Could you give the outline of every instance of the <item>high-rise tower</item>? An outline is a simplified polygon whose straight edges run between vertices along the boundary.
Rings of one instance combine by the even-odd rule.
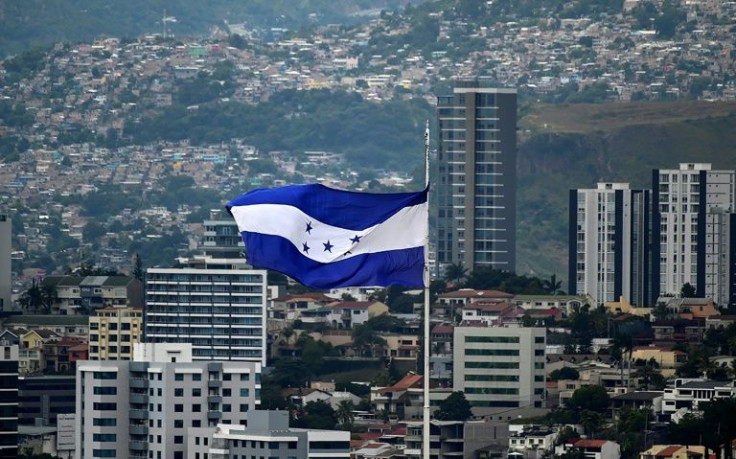
[[[638,307],[652,305],[650,249],[650,190],[632,190],[627,183],[598,183],[596,189],[579,189],[570,191],[569,275],[569,294],[587,294],[594,298],[597,304],[619,300],[622,296]]]
[[[681,163],[679,169],[657,169],[653,171],[653,258],[654,262],[653,277],[660,294],[679,294],[684,284],[688,283],[695,287],[697,297],[712,297],[716,303],[723,306],[733,303],[732,294],[736,280],[736,239],[736,221],[734,213],[736,200],[736,173],[732,170],[712,170],[711,165],[704,163]]]
[[[485,266],[512,272],[515,268],[516,194],[516,143],[517,95],[515,89],[492,88],[484,79],[456,80],[452,95],[438,97],[439,144],[438,151],[438,173],[436,195],[438,212],[437,245],[437,267],[460,263],[469,269]]]

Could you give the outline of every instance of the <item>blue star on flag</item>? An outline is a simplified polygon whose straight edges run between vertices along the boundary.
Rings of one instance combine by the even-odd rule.
[[[359,243],[361,238],[360,236],[356,235],[354,237],[350,239],[351,242],[355,244]]]
[[[310,249],[310,247],[306,244],[308,243],[303,243],[303,252],[308,253],[308,252]]]
[[[324,251],[330,252],[331,254],[331,249],[335,246],[331,244],[329,240],[325,243],[323,243],[324,247]]]
[[[310,234],[311,234],[311,230],[313,229],[311,222],[307,222],[306,229],[305,231]]]

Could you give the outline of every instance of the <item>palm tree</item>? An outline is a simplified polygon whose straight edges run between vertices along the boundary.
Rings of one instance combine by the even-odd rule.
[[[556,274],[552,274],[549,280],[543,280],[543,287],[547,293],[552,295],[556,295],[560,292],[562,285],[562,281],[557,281]]]
[[[338,403],[335,414],[339,422],[343,428],[348,428],[352,425],[354,418],[353,410],[355,410],[355,406],[352,401],[348,400],[343,400]]]
[[[37,312],[43,305],[44,302],[42,288],[33,279],[32,286],[25,291],[19,298],[19,302],[23,310],[27,312]]]
[[[445,280],[452,283],[453,287],[458,287],[460,283],[466,276],[468,272],[468,269],[464,267],[463,262],[461,261],[456,264],[454,263],[447,266],[445,272]]]

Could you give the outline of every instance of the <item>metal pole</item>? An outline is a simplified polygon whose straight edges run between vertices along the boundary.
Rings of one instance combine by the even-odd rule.
[[[425,259],[424,272],[424,282],[425,286],[424,299],[424,340],[423,351],[424,355],[423,388],[424,405],[423,406],[423,442],[422,455],[424,459],[430,459],[430,403],[429,390],[430,368],[430,305],[429,272],[428,258],[429,250],[429,231],[427,231],[424,252]],[[430,139],[429,122],[427,119],[425,133],[425,188],[429,186],[429,153]],[[427,212],[427,219],[429,219],[429,209]]]

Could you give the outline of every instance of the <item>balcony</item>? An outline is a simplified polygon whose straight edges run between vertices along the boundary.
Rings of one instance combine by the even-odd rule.
[[[130,403],[133,404],[148,404],[149,396],[146,394],[130,394],[129,399]]]
[[[130,450],[141,451],[147,451],[148,447],[148,443],[144,441],[130,441],[129,444],[129,448]]]
[[[143,388],[147,388],[148,386],[148,381],[147,379],[139,378],[134,378],[130,379],[130,388],[138,389]]]
[[[140,424],[131,424],[129,427],[129,434],[132,435],[148,435],[149,429],[148,431],[148,426]]]
[[[147,410],[135,409],[131,409],[129,413],[129,417],[130,419],[139,420],[144,420],[148,419],[148,412]]]
[[[207,397],[207,400],[208,404],[215,403],[219,404],[220,403],[222,402],[222,397],[218,395],[211,395]]]
[[[209,411],[208,410],[207,415],[208,420],[220,420],[222,417],[222,413],[219,411]]]
[[[221,388],[222,386],[222,381],[220,380],[209,380],[208,383],[208,388]]]

